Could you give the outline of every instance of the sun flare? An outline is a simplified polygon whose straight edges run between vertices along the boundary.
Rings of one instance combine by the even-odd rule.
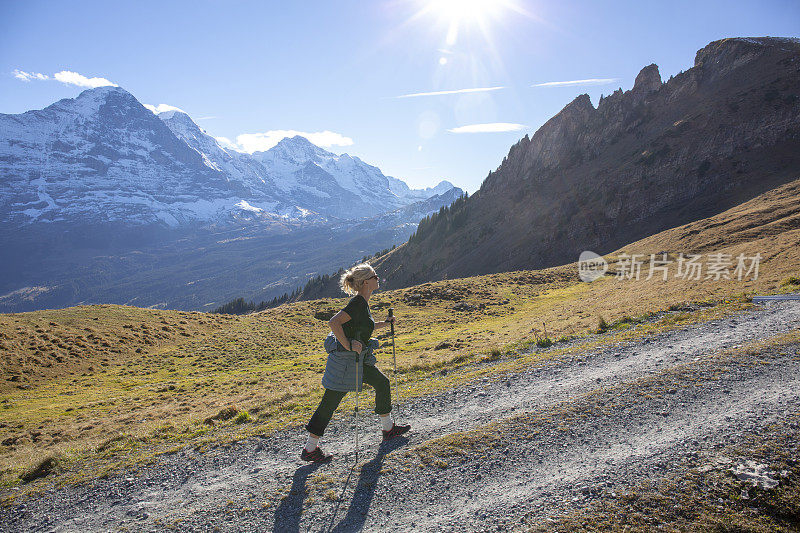
[[[428,5],[431,12],[450,22],[482,22],[491,17],[497,17],[506,9],[510,6],[510,2],[502,0],[429,0]]]
[[[503,18],[505,12],[512,11],[520,13],[525,13],[513,0],[421,0],[421,8],[416,17],[425,16],[434,18],[447,29],[445,41],[447,45],[454,45],[462,30],[466,30],[470,27],[477,28],[487,37],[490,32],[490,27],[492,23]]]

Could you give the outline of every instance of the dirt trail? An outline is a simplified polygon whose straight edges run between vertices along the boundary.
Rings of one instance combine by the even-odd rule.
[[[420,398],[403,406],[414,431],[406,438],[381,447],[377,419],[371,412],[362,419],[364,451],[355,470],[352,415],[334,419],[321,444],[337,456],[330,465],[304,465],[296,458],[304,438],[302,431],[281,432],[268,438],[251,438],[201,454],[188,449],[159,459],[158,464],[137,473],[97,480],[86,486],[68,487],[14,507],[0,510],[2,530],[71,531],[104,530],[157,530],[171,524],[182,530],[265,531],[451,530],[464,531],[505,530],[520,525],[523,517],[542,519],[585,504],[604,493],[661,473],[678,458],[717,447],[760,429],[788,411],[800,409],[800,356],[797,345],[768,351],[754,367],[747,359],[731,364],[711,363],[711,353],[800,329],[800,302],[783,302],[699,325],[689,326],[633,342],[566,357],[520,373],[472,383],[447,393]],[[467,431],[497,420],[509,420],[507,432],[465,457],[445,458],[440,466],[410,466],[401,453],[419,443],[458,431]],[[541,424],[535,435],[514,418],[532,414],[544,418],[579,404],[586,414],[555,425]],[[341,409],[352,410],[348,399]]]

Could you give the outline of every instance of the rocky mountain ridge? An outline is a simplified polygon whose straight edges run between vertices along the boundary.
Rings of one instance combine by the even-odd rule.
[[[619,90],[601,99],[596,109],[586,94],[578,96],[532,135],[514,144],[500,166],[487,177],[480,189],[457,209],[437,214],[406,243],[374,263],[385,273],[389,289],[433,280],[520,269],[541,268],[575,261],[583,249],[604,253],[657,232],[721,212],[798,177],[800,169],[800,45],[796,39],[768,38],[729,38],[713,42],[697,52],[694,66],[662,83],[656,64],[643,67],[630,91]]]

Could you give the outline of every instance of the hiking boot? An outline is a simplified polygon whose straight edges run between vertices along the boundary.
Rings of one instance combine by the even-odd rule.
[[[301,453],[301,459],[305,461],[321,463],[325,463],[330,461],[334,457],[330,454],[326,454],[317,446],[312,452],[308,452],[304,447]]]
[[[393,427],[389,430],[383,430],[383,440],[384,442],[392,439],[397,436],[401,435],[405,433],[411,429],[411,425],[398,425],[395,423],[393,423]]]

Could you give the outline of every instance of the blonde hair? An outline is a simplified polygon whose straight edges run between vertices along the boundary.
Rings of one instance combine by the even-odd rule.
[[[368,263],[361,263],[349,269],[343,273],[340,279],[340,288],[346,293],[350,295],[355,295],[361,287],[363,282],[375,274],[373,267]]]

